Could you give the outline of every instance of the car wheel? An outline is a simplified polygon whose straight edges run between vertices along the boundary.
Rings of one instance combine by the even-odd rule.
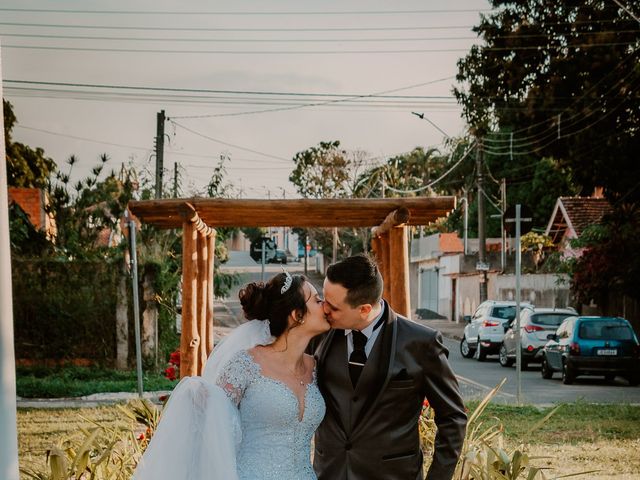
[[[503,344],[500,349],[499,354],[499,361],[501,366],[506,367],[511,367],[513,364],[513,360],[508,358],[506,346]]]
[[[554,373],[549,366],[546,357],[543,357],[541,371],[542,378],[546,379],[550,379],[553,377],[553,373]]]
[[[568,385],[573,383],[574,380],[576,375],[573,369],[568,366],[566,362],[563,363],[562,375],[562,379],[563,383]]]
[[[521,359],[521,371],[525,371],[528,370],[529,366],[529,362],[527,360]]]
[[[635,374],[631,374],[627,379],[629,383],[630,386],[638,386],[640,383],[640,375]]]
[[[465,358],[471,358],[474,356],[475,350],[471,348],[467,340],[464,336],[460,342],[460,351],[461,355]]]
[[[615,374],[605,374],[604,378],[606,382],[613,382],[615,380],[616,376]]]
[[[485,361],[487,355],[486,350],[482,346],[479,340],[475,354],[476,361],[477,360],[482,362]]]

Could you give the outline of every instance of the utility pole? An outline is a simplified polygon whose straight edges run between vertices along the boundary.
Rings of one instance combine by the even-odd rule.
[[[501,269],[504,273],[506,266],[506,232],[504,222],[504,216],[507,208],[506,201],[506,179],[502,177],[501,182],[501,206],[502,210],[501,219]]]
[[[487,300],[487,271],[488,267],[486,259],[486,232],[485,228],[486,224],[485,211],[484,185],[482,155],[482,140],[478,138],[476,156],[477,187],[478,193],[478,229],[479,251],[477,270],[481,270],[483,277],[479,289],[480,302]]]
[[[164,139],[165,111],[163,110],[157,113],[157,124],[156,147],[156,198],[158,199],[162,198],[163,167]]]
[[[174,162],[174,172],[173,193],[173,198],[177,198],[178,196],[178,166],[177,162]]]

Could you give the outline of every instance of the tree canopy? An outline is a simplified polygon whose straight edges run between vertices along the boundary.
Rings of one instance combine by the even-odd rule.
[[[601,0],[570,2],[551,0],[492,0],[493,13],[484,16],[474,30],[485,43],[473,47],[467,56],[459,61],[458,79],[464,86],[454,90],[470,126],[484,142],[483,148],[486,153],[506,159],[529,155],[557,158],[559,168],[569,168],[584,194],[590,194],[595,186],[604,186],[610,199],[639,200],[640,189],[635,188],[640,177],[640,163],[637,158],[640,142],[638,127],[640,111],[640,62],[640,34],[637,21],[613,2]]]
[[[50,177],[57,169],[56,163],[50,158],[45,156],[43,149],[38,147],[34,149],[21,143],[12,141],[12,131],[17,121],[11,103],[3,98],[3,107],[4,129],[6,152],[7,180],[9,186],[18,187],[30,187],[43,188],[48,185]]]

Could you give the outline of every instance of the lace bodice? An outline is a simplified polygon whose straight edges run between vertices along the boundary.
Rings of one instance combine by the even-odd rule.
[[[312,383],[307,386],[304,398],[304,411],[302,420],[298,420],[300,411],[297,397],[289,387],[282,382],[263,375],[260,367],[246,350],[237,353],[226,365],[218,378],[217,383],[237,406],[239,410],[242,430],[242,440],[237,457],[238,476],[242,480],[315,480],[316,476],[310,463],[310,449],[311,439],[325,412],[325,405],[316,383],[316,375],[314,370]]]

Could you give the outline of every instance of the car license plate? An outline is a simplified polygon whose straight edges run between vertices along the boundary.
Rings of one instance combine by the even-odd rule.
[[[607,356],[613,356],[617,355],[617,349],[598,349],[596,353],[598,354],[596,355]]]

